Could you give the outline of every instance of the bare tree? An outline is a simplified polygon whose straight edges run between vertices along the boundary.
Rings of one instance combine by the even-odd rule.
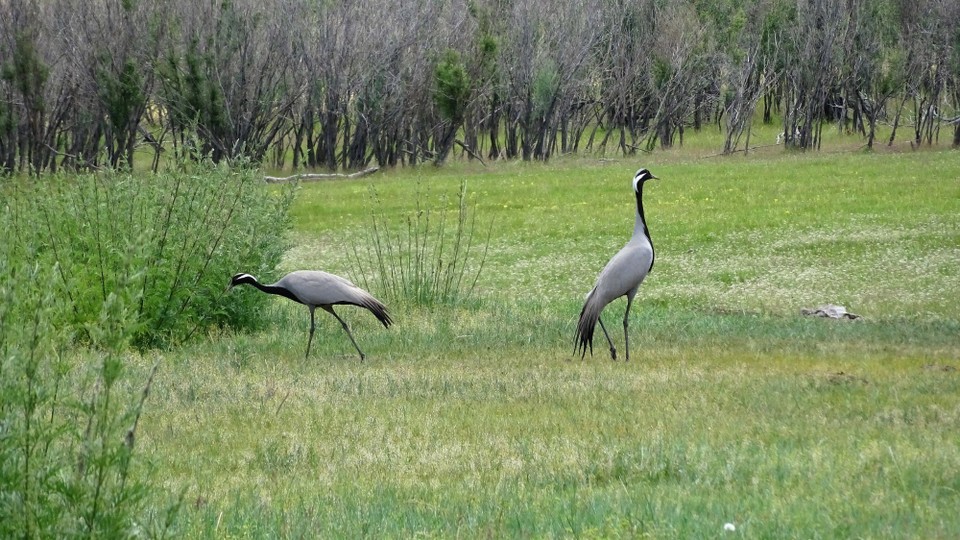
[[[746,18],[750,27],[742,28],[726,55],[725,70],[726,85],[732,97],[726,105],[724,111],[726,130],[723,153],[729,154],[737,150],[741,137],[745,134],[744,151],[749,151],[750,130],[758,101],[777,83],[778,75],[775,69],[775,60],[781,37],[780,32],[774,31],[764,34],[761,27],[768,26],[770,5],[765,2],[756,2],[754,9]]]
[[[287,130],[289,117],[301,89],[290,81],[295,57],[288,34],[289,23],[275,14],[284,11],[252,1],[227,1],[209,4],[180,4],[179,21],[193,21],[184,27],[180,38],[188,44],[183,48],[175,46],[167,51],[161,97],[172,128],[182,143],[194,133],[199,140],[202,152],[217,160],[245,155],[257,162],[262,160],[267,150]]]
[[[848,74],[847,79],[858,112],[866,121],[867,148],[872,148],[876,137],[876,125],[881,116],[885,113],[888,101],[903,88],[904,57],[899,43],[900,37],[897,27],[895,3],[891,1],[877,0],[859,0],[851,3],[852,14],[851,29],[847,37],[846,53]]]
[[[543,3],[532,0],[522,0],[515,3],[509,15],[512,40],[508,42],[501,55],[501,72],[506,74],[503,92],[505,103],[506,141],[505,150],[508,158],[518,155],[524,159],[548,159],[554,151],[556,136],[574,108],[580,81],[589,80],[584,70],[597,36],[597,8],[591,1],[558,2],[545,9]]]
[[[723,150],[723,154],[730,154],[737,150],[741,138],[745,133],[744,151],[749,152],[750,129],[758,100],[776,83],[776,75],[770,63],[764,63],[761,57],[761,48],[759,43],[755,43],[743,53],[743,58],[732,75],[733,98],[725,108],[725,117],[726,133]]]
[[[626,156],[635,153],[638,147],[638,137],[648,129],[647,110],[652,99],[652,88],[649,83],[651,65],[648,45],[655,33],[652,2],[631,2],[626,0],[615,2],[612,8],[605,10],[604,30],[601,35],[596,48],[596,72],[601,85],[596,97],[597,107],[596,120],[587,144],[588,149],[592,148],[595,136],[601,128],[605,128],[603,138],[599,145],[600,151],[604,151],[611,136],[617,135],[616,147]]]
[[[54,39],[46,39],[51,33],[60,34],[48,26],[50,11],[56,9],[53,2],[23,2],[19,3],[4,3],[3,30],[3,80],[6,94],[4,140],[1,144],[5,155],[4,166],[7,171],[18,170],[36,173],[57,167],[57,136],[68,118],[76,86],[76,78]]]
[[[349,137],[348,109],[350,96],[354,94],[361,71],[360,55],[365,45],[363,27],[359,22],[362,18],[363,2],[347,1],[320,4],[313,10],[306,9],[302,17],[306,22],[303,36],[299,42],[304,52],[302,68],[306,73],[305,92],[302,97],[302,106],[297,117],[296,135],[306,146],[306,163],[310,168],[321,167],[335,171],[340,163],[338,150],[341,145],[340,135],[342,130]],[[298,142],[295,146],[295,156],[301,146]]]
[[[133,167],[134,153],[141,130],[141,121],[154,87],[156,65],[168,23],[161,11],[157,11],[163,2],[116,2],[107,0],[91,1],[75,4],[72,18],[78,26],[73,50],[82,51],[83,57],[74,59],[77,64],[84,67],[81,82],[89,110],[98,112],[102,140],[87,141],[86,147],[81,143],[82,135],[75,136],[76,145],[68,153],[77,155],[95,153],[99,145],[103,145],[107,164],[114,168],[120,166]],[[76,122],[71,129],[83,131],[83,122]],[[87,43],[87,48],[78,44]]]
[[[791,32],[787,34],[785,43],[788,54],[785,70],[784,107],[784,140],[787,147],[819,148],[821,138],[822,124],[829,95],[842,86],[839,68],[842,64],[843,45],[849,21],[849,14],[844,3],[827,0],[798,0],[796,22]]]
[[[944,1],[940,3],[941,19],[947,26],[943,34],[946,53],[947,84],[950,89],[950,97],[952,104],[953,117],[947,121],[953,126],[952,146],[960,149],[960,3]]]
[[[652,91],[651,128],[646,137],[646,148],[651,151],[659,140],[661,147],[667,148],[673,146],[675,136],[679,135],[682,144],[684,121],[693,111],[699,90],[704,84],[703,78],[709,53],[704,46],[707,28],[699,19],[692,7],[678,0],[667,4],[656,12],[656,33],[658,37],[652,44],[653,64],[651,74]]]
[[[957,80],[957,49],[960,24],[957,20],[959,9],[954,1],[947,0],[921,0],[912,5],[913,10],[903,12],[903,26],[910,65],[905,69],[907,80],[907,93],[913,100],[914,134],[913,144],[919,145],[925,143],[931,146],[937,138],[942,118],[942,108],[944,97],[950,93],[948,87]],[[955,132],[954,140],[959,136]]]

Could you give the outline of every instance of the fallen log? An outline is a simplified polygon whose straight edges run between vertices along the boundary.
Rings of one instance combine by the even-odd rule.
[[[475,158],[478,159],[485,168],[487,165],[481,156],[474,152],[470,147],[460,140],[456,140],[455,143],[461,147],[465,151]]]
[[[297,181],[306,182],[318,181],[334,179],[350,179],[362,177],[379,171],[379,167],[372,167],[367,169],[349,174],[327,173],[306,173],[298,174],[286,177],[281,177],[265,176],[264,179],[266,183],[277,183]]]

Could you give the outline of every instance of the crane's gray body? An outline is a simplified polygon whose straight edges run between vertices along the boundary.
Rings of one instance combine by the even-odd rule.
[[[616,299],[625,296],[632,299],[635,295],[640,285],[651,269],[654,259],[654,253],[652,244],[646,235],[635,230],[633,237],[607,264],[601,272],[593,289],[590,294],[595,296],[595,302],[604,306]]]
[[[322,271],[310,270],[299,270],[287,274],[274,284],[266,285],[259,283],[254,276],[244,273],[237,274],[232,278],[230,287],[242,284],[251,285],[266,293],[283,296],[308,307],[311,318],[311,323],[306,356],[308,356],[315,328],[314,310],[319,307],[331,314],[338,320],[363,360],[365,356],[357,344],[347,324],[333,309],[333,305],[353,305],[368,309],[388,329],[392,322],[385,305],[370,294],[343,277]]]
[[[358,287],[348,280],[340,276],[322,271],[308,270],[300,270],[289,273],[271,286],[280,287],[292,293],[294,300],[305,305],[319,307],[346,304],[360,306],[375,312],[383,308],[383,304],[366,291]]]
[[[583,358],[588,347],[592,354],[595,325],[599,323],[608,341],[612,358],[616,360],[616,350],[600,318],[601,311],[610,303],[623,296],[627,296],[627,305],[623,321],[625,340],[626,360],[629,360],[628,317],[631,305],[640,285],[653,267],[655,256],[653,245],[646,225],[642,201],[642,190],[644,182],[655,177],[643,168],[635,174],[633,183],[637,206],[634,229],[630,241],[616,254],[609,261],[599,275],[593,289],[588,293],[578,321],[575,339],[575,350],[579,351]]]

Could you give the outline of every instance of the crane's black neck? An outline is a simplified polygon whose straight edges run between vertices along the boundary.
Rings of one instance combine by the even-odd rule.
[[[282,296],[299,303],[302,303],[291,291],[284,287],[276,285],[265,285],[254,279],[244,280],[243,283],[249,284],[266,293]]]
[[[636,221],[634,235],[642,233],[650,244],[652,257],[650,266],[648,272],[652,270],[655,259],[655,252],[652,240],[646,222],[642,199],[643,193],[643,183],[640,183],[637,187],[636,193],[637,209]]]

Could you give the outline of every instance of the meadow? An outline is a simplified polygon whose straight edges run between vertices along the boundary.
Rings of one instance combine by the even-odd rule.
[[[129,373],[139,381],[160,361],[140,427],[138,470],[183,501],[173,531],[194,538],[353,537],[949,538],[960,532],[960,232],[960,161],[956,151],[773,153],[708,158],[689,149],[626,159],[562,158],[547,163],[471,163],[388,171],[359,179],[301,185],[292,208],[292,245],[280,269],[321,268],[359,281],[352,247],[368,238],[372,214],[382,215],[402,229],[418,203],[452,213],[458,187],[465,179],[468,207],[478,226],[475,242],[488,248],[473,294],[453,304],[389,303],[396,325],[386,331],[368,312],[341,308],[368,358],[362,364],[335,319],[319,311],[311,358],[303,359],[309,319],[305,308],[278,297],[267,304],[264,329],[254,333],[214,332],[170,351],[129,354]],[[658,259],[631,311],[631,363],[612,362],[601,342],[584,360],[573,355],[573,330],[581,303],[603,265],[628,239],[633,225],[632,174],[642,165],[661,178],[648,184],[643,198]],[[801,308],[840,303],[862,319],[839,321],[800,316]],[[622,348],[622,299],[604,311],[615,341]],[[259,292],[239,287],[223,298],[226,303]]]

